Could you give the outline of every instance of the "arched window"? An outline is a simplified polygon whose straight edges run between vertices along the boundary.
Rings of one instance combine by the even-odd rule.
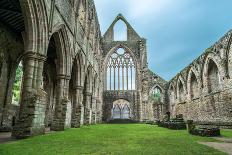
[[[118,104],[114,106],[113,109],[113,113],[112,111],[113,115],[113,119],[117,119],[121,118],[121,111],[119,105]]]
[[[191,76],[190,85],[190,91],[191,99],[193,99],[197,97],[199,97],[199,91],[197,79],[195,74],[192,72]]]
[[[15,81],[14,80],[13,91],[12,104],[17,105],[19,105],[21,91],[21,87],[23,74],[23,67],[22,62],[20,62],[16,70]]]
[[[161,101],[162,103],[162,92],[160,88],[159,87],[155,87],[152,92],[153,98],[155,101],[160,102]]]
[[[121,20],[119,20],[115,23],[114,28],[114,41],[126,41],[127,39],[127,28],[126,24]]]
[[[130,110],[128,106],[129,105],[124,105],[124,107],[122,109],[122,119],[129,119],[130,115]]]
[[[218,90],[220,81],[218,68],[214,61],[213,60],[209,60],[208,69],[208,87],[209,93],[212,92],[216,91]]]
[[[179,94],[178,92],[179,101],[182,102],[183,102],[184,98],[184,87],[182,82],[180,81],[179,80],[178,86],[179,92],[178,90]]]
[[[113,53],[110,57],[108,61],[107,68],[107,90],[135,90],[135,81],[136,79],[135,74],[136,76],[135,66],[132,58],[131,55],[122,48],[119,48],[118,50]]]
[[[131,115],[130,104],[129,102],[123,99],[120,99],[113,102],[112,114],[110,115],[112,115],[112,119],[129,119]]]

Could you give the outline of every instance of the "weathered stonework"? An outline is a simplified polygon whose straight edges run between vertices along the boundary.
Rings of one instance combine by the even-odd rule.
[[[170,111],[173,117],[178,114],[183,114],[185,120],[193,120],[200,123],[217,124],[224,126],[232,126],[232,101],[231,97],[232,75],[232,61],[231,30],[213,46],[175,77],[171,81],[167,82],[157,75],[151,72],[148,68],[147,58],[146,39],[140,37],[123,16],[119,14],[102,37],[95,6],[93,0],[19,0],[2,0],[0,7],[1,11],[0,34],[0,130],[12,131],[12,137],[21,138],[45,133],[45,127],[54,130],[63,130],[67,128],[99,123],[112,119],[112,110],[114,102],[118,100],[124,101],[129,104],[125,106],[126,111],[120,113],[123,117],[138,121],[154,121],[163,119],[164,114]],[[119,48],[123,48],[131,58],[130,63],[135,69],[135,90],[107,90],[107,64],[110,56]],[[23,74],[19,105],[12,105],[12,91],[18,65],[22,60]],[[127,41],[114,41],[114,26],[119,20],[123,21],[127,28]]]
[[[179,114],[183,114],[185,120],[192,120],[197,123],[202,124],[211,124],[218,125],[226,127],[232,127],[232,119],[231,80],[231,56],[232,48],[231,42],[232,34],[230,30],[229,32],[211,47],[207,49],[204,53],[183,70],[179,73],[170,81],[168,86],[167,93],[169,105],[169,110],[173,117]]]

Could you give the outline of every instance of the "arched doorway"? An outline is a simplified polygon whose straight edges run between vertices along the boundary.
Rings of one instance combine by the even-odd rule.
[[[113,104],[111,116],[113,117],[110,119],[130,119],[131,117],[131,113],[130,104],[127,100],[121,99],[114,101]]]

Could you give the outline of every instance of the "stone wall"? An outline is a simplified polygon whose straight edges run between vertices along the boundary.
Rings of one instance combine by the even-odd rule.
[[[169,82],[167,92],[168,97],[169,109],[173,117],[179,114],[183,114],[185,120],[194,120],[195,122],[209,124],[218,124],[222,126],[228,126],[232,127],[232,101],[231,97],[232,93],[232,87],[231,83],[232,79],[230,69],[231,71],[231,57],[232,47],[231,43],[232,31],[229,31],[228,33],[212,46],[205,51],[202,55],[195,60],[188,66],[179,73],[171,80]]]
[[[102,56],[101,37],[100,28],[94,2],[91,0],[79,0],[75,1],[71,0],[57,0],[53,1],[47,0],[40,0],[32,1],[30,0],[20,1],[20,4],[7,1],[3,7],[6,15],[11,16],[12,10],[18,8],[19,16],[13,19],[4,19],[0,24],[0,34],[1,47],[0,56],[1,54],[0,65],[1,76],[0,83],[0,104],[1,128],[12,127],[14,113],[18,112],[16,122],[13,128],[13,136],[19,138],[40,134],[44,133],[46,127],[55,130],[63,130],[68,127],[78,127],[83,124],[87,124],[100,123],[102,119],[102,102],[103,82],[101,78],[100,61]],[[12,92],[12,87],[8,85],[14,83],[14,75],[10,76],[10,80],[6,81],[4,76],[12,70],[12,74],[15,74],[10,65],[13,64],[16,69],[20,59],[23,63],[23,75],[19,110],[16,108],[11,108]],[[13,57],[8,61],[9,56],[4,53],[11,53]],[[4,112],[9,110],[9,116]],[[9,29],[5,29],[6,25],[9,25]],[[18,49],[14,53],[12,49]],[[7,117],[6,121],[2,120]],[[6,85],[9,88],[5,89]],[[10,25],[14,22],[16,24]],[[13,113],[12,109],[15,109]]]

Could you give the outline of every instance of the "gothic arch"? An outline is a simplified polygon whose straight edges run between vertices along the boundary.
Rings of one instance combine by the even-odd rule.
[[[192,66],[189,70],[188,72],[187,81],[187,87],[188,97],[191,99],[197,97],[199,97],[201,89],[200,90],[201,86],[201,83],[200,76],[196,69],[194,69],[196,68]]]
[[[158,97],[159,101],[163,102],[164,101],[163,96],[164,98],[164,89],[158,84],[154,85],[151,89],[150,88],[149,95],[159,95],[155,97]],[[155,92],[158,91],[160,92]]]
[[[185,101],[186,97],[185,99],[186,91],[186,86],[185,82],[180,74],[179,77],[178,76],[176,85],[177,91],[176,89],[177,93],[177,98],[179,102],[181,102]]]
[[[71,76],[71,70],[69,66],[71,65],[70,48],[70,44],[65,25],[61,24],[59,24],[55,26],[53,30],[54,30],[52,35],[50,36],[55,38],[54,39],[54,40],[57,47],[56,47],[58,59],[57,71],[58,75],[64,75]]]
[[[150,90],[149,93],[151,94],[154,89],[157,88],[162,92],[160,93],[164,93],[164,91],[163,86],[162,88],[159,84],[155,84]]]
[[[72,70],[74,70],[75,83],[74,83],[76,87],[80,87],[84,85],[83,84],[84,79],[83,81],[84,71],[84,63],[83,58],[81,54],[81,52],[80,52],[78,53],[77,53],[74,59],[72,66]]]
[[[225,65],[223,61],[220,57],[220,56],[214,53],[209,53],[205,59],[204,62],[202,80],[203,78],[204,89],[206,93],[209,93],[210,92],[209,75],[209,70],[210,64],[215,64],[216,67],[218,71],[218,79],[220,84],[223,84],[223,80],[225,79]],[[218,85],[218,87],[221,87],[221,85]]]
[[[130,102],[124,99],[118,99],[114,101],[112,105],[111,114],[111,119],[130,119],[131,117],[131,113]]]
[[[46,55],[46,51],[48,44],[48,22],[45,4],[43,0],[35,0],[37,1],[31,0],[23,0],[25,1],[20,1],[21,9],[22,7],[22,12],[24,17],[25,31],[26,32],[25,39],[24,38],[26,52],[28,51],[32,51],[39,54]]]
[[[112,48],[111,49],[107,54],[105,57],[103,62],[104,72],[103,74],[105,78],[105,82],[104,89],[107,90],[107,70],[108,62],[112,54],[118,50],[119,48],[120,50],[120,48],[125,50],[126,53],[127,51],[130,55],[135,66],[135,89],[137,88],[137,84],[136,86],[137,80],[137,75],[139,68],[138,69],[139,64],[138,66],[138,61],[135,55],[132,50],[125,45],[123,44],[118,44]]]

